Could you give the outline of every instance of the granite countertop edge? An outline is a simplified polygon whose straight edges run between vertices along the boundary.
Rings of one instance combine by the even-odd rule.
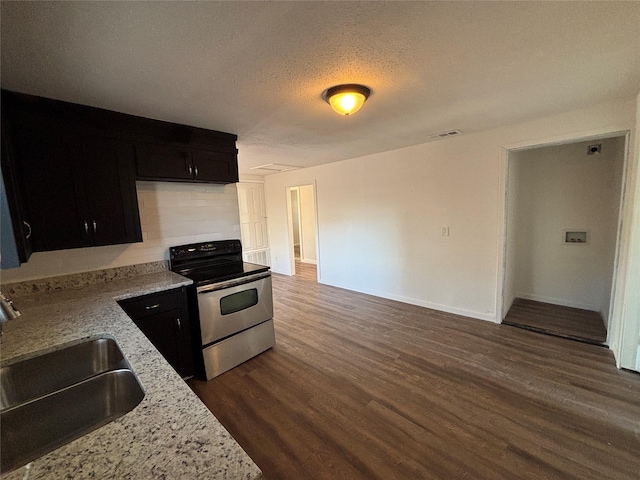
[[[139,405],[122,417],[14,471],[0,475],[3,480],[54,478],[157,478],[257,479],[262,477],[261,471],[210,411],[205,406],[117,304],[117,300],[168,290],[191,284],[191,280],[169,271],[162,271],[109,282],[48,292],[19,295],[12,299],[23,316],[5,323],[0,353],[2,365],[87,339],[102,336],[115,338],[145,390],[145,397]]]

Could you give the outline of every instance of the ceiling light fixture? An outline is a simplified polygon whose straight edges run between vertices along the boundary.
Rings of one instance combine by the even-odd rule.
[[[332,87],[326,90],[322,96],[325,101],[330,104],[335,112],[342,115],[351,115],[357,112],[362,106],[372,91],[366,86],[355,84],[345,84]]]

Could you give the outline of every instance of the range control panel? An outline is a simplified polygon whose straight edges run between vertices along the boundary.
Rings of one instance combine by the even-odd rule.
[[[177,259],[204,257],[213,255],[234,254],[242,253],[242,248],[240,240],[224,240],[177,246],[170,248],[170,257],[172,260]]]

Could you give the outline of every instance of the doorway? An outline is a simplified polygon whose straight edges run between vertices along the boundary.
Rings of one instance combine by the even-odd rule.
[[[300,185],[287,188],[287,202],[289,206],[290,244],[290,250],[293,254],[293,274],[307,280],[317,281],[317,232],[315,192],[314,185]]]
[[[596,344],[606,344],[615,290],[615,273],[626,146],[626,135],[591,139],[556,145],[539,146],[508,152],[505,225],[506,231],[502,308],[503,323],[539,332]]]

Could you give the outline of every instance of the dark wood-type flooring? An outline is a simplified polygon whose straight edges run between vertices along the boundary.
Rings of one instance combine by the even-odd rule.
[[[296,276],[298,276],[308,280],[316,282],[317,280],[317,266],[313,264],[306,263],[296,260],[295,265]]]
[[[209,382],[190,380],[192,388],[259,466],[268,480],[329,479],[639,479],[640,470],[640,375],[616,369],[611,352],[605,348],[502,325],[467,318],[330,287],[296,276],[273,275],[277,346]]]
[[[544,333],[561,336],[577,340],[600,344],[606,341],[607,333],[602,317],[598,312],[540,302],[526,299],[516,298],[503,323],[526,328]]]

